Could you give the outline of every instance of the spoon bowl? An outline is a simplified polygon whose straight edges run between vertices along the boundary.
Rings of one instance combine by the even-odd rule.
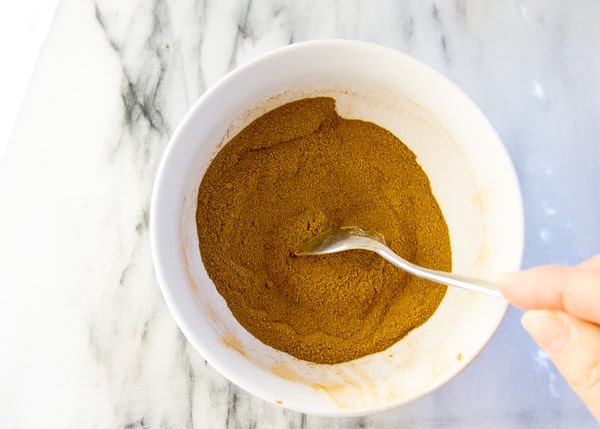
[[[426,268],[416,265],[400,257],[388,247],[382,234],[376,232],[365,230],[355,226],[350,226],[330,230],[316,236],[305,242],[296,253],[298,256],[320,255],[336,253],[351,250],[366,250],[375,252],[392,264],[415,276],[446,285],[458,287],[476,292],[482,293],[499,298],[504,298],[493,282]]]

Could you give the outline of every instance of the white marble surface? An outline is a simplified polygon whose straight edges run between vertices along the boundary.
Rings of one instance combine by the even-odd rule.
[[[524,265],[574,263],[600,251],[600,15],[600,2],[594,0],[414,1],[138,0],[62,0],[39,59],[7,155],[0,167],[0,427],[319,428],[585,428],[597,425],[551,364],[519,327],[520,312],[512,309],[492,342],[469,368],[437,392],[397,410],[363,418],[337,419],[300,415],[265,403],[238,389],[209,367],[180,334],[165,306],[153,273],[147,228],[149,199],[156,167],[170,135],[192,102],[231,68],[272,48],[303,40],[334,37],[373,41],[411,54],[445,74],[464,89],[491,119],[513,158],[523,190],[527,229]]]
[[[3,158],[11,135],[41,47],[48,34],[48,30],[50,26],[58,0],[21,0],[17,2],[6,1],[0,4],[0,51],[7,60],[3,61],[0,83],[0,119],[0,162]]]

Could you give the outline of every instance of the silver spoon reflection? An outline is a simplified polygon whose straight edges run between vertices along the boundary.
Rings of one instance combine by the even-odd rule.
[[[358,227],[351,226],[334,229],[318,235],[304,243],[296,253],[298,256],[321,255],[359,249],[372,251],[378,254],[389,262],[409,273],[418,277],[449,286],[453,286],[502,298],[504,297],[493,282],[471,278],[451,273],[434,270],[415,265],[402,258],[392,251],[385,243],[384,237],[379,233],[364,230]]]

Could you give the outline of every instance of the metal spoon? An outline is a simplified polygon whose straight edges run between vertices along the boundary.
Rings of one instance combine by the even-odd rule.
[[[421,267],[407,261],[396,254],[385,244],[385,240],[382,234],[364,230],[358,227],[351,226],[334,229],[318,235],[309,240],[302,245],[296,254],[300,256],[329,254],[356,249],[361,249],[375,252],[391,263],[409,273],[421,278],[444,284],[487,294],[499,298],[504,298],[493,282],[487,281]]]

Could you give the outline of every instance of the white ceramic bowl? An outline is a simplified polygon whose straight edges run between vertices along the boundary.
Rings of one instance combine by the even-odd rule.
[[[499,272],[520,267],[523,244],[523,215],[519,187],[513,167],[499,138],[482,113],[455,85],[433,70],[410,57],[390,49],[362,42],[334,40],[302,43],[276,50],[252,61],[228,74],[198,100],[172,137],[159,167],[153,194],[150,217],[151,242],[156,273],[165,300],[183,334],[213,367],[240,387],[265,400],[293,410],[319,415],[358,415],[381,411],[411,401],[441,386],[468,365],[489,341],[504,317],[508,305],[503,300],[450,288],[434,316],[388,350],[343,364],[323,365],[302,361],[260,343],[236,321],[204,269],[200,257],[195,222],[197,190],[205,170],[220,147],[256,117],[290,100],[319,95],[334,96],[341,117],[369,120],[390,130],[415,152],[429,179],[449,227],[455,272],[493,280]]]

